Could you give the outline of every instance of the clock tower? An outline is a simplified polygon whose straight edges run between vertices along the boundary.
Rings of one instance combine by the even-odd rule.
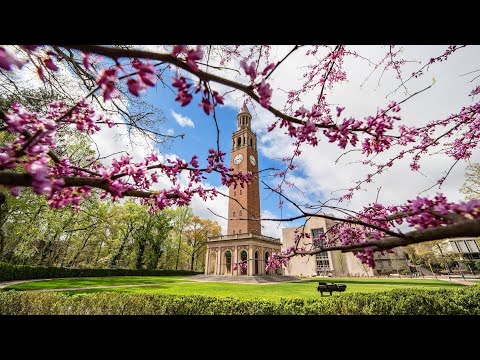
[[[259,182],[258,173],[258,163],[257,140],[256,135],[251,129],[251,123],[252,117],[245,103],[244,103],[237,117],[237,130],[233,132],[232,137],[231,166],[235,172],[240,172],[245,173],[249,172],[253,173],[253,181],[242,188],[239,184],[236,188],[230,185],[229,194],[230,198],[229,200],[228,219],[229,217],[227,235],[240,234],[261,234],[261,224],[259,220],[252,220],[260,218]]]
[[[252,116],[244,103],[237,117],[237,129],[232,134],[230,167],[234,169],[233,172],[251,172],[253,176],[253,181],[243,187],[239,185],[235,188],[230,185],[229,192],[228,223],[227,234],[208,238],[205,263],[205,275],[247,276],[282,274],[278,268],[276,272],[265,269],[270,256],[281,251],[280,239],[267,236],[261,234],[259,185],[257,139],[255,134],[251,129]]]

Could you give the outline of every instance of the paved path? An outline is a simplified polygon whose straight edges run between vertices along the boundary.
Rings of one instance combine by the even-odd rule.
[[[198,282],[210,282],[233,283],[262,285],[278,284],[288,282],[304,282],[305,280],[300,279],[296,277],[283,275],[271,275],[249,276],[239,276],[205,275],[195,275],[189,278],[190,280]]]
[[[22,280],[6,281],[0,282],[0,289],[2,289],[8,286],[13,285],[29,282],[38,281],[52,280],[50,279],[31,279],[29,280]]]
[[[474,282],[458,279],[439,278],[438,278],[438,280],[446,281],[449,282],[453,282],[468,286],[472,286],[477,285],[479,284]]]

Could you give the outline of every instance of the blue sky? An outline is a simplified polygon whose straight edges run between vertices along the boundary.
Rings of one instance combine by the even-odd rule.
[[[196,94],[190,104],[184,107],[175,101],[175,95],[172,91],[161,86],[149,89],[144,99],[148,102],[162,110],[166,119],[164,130],[173,130],[173,135],[185,134],[184,139],[176,138],[169,149],[157,147],[160,152],[173,153],[185,160],[190,160],[193,155],[199,155],[200,167],[207,156],[209,147],[216,148],[216,128],[213,116],[208,116],[198,105],[201,99],[200,94]],[[220,131],[220,147],[226,154],[225,160],[226,164],[230,164],[231,138],[232,132],[236,130],[237,124],[236,120],[239,109],[233,106],[225,105],[216,107],[218,124]],[[281,211],[278,207],[278,196],[273,194],[260,183],[260,189],[261,211],[267,210],[277,217],[284,216],[294,215],[285,205]],[[270,168],[283,169],[285,165],[279,160],[272,159],[263,155],[262,145],[259,141],[258,157],[259,161],[259,170]],[[182,126],[176,121],[173,112],[188,118],[193,122],[194,126]],[[208,178],[208,182],[215,186],[221,186],[220,177],[216,174],[211,174]],[[272,177],[267,176],[262,179],[272,185]],[[257,122],[256,112],[251,110],[253,117],[252,122]],[[165,73],[165,78],[168,82],[169,77]],[[288,223],[292,226],[297,223]]]

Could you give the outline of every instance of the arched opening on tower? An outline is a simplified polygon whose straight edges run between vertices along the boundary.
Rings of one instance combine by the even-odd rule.
[[[255,253],[255,275],[259,275],[259,254],[257,250]]]
[[[247,275],[248,263],[247,258],[248,260],[248,255],[246,250],[242,250],[241,253],[240,260],[241,258],[240,269],[240,275]]]
[[[230,251],[228,249],[225,253],[225,272],[227,275],[231,275],[232,271],[232,255]]]
[[[237,142],[237,146],[240,147],[241,145],[241,137],[238,137]]]

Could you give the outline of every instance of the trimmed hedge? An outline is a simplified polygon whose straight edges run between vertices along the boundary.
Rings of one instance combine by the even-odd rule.
[[[269,301],[260,299],[244,300],[233,298],[218,298],[194,295],[186,296],[172,296],[148,294],[106,293],[81,294],[70,296],[65,294],[50,292],[28,292],[6,291],[0,292],[0,315],[120,315],[124,314],[139,315],[286,315],[462,315],[480,315],[480,286],[472,286],[456,290],[395,290],[379,293],[365,293],[345,294],[313,300],[293,299],[282,299],[278,302]]]
[[[92,277],[126,276],[169,276],[180,275],[178,276],[201,274],[197,272],[181,270],[150,270],[144,269],[140,270],[132,269],[99,269],[87,268],[83,269],[75,268],[49,267],[14,265],[0,262],[0,281],[37,279],[58,278]]]

